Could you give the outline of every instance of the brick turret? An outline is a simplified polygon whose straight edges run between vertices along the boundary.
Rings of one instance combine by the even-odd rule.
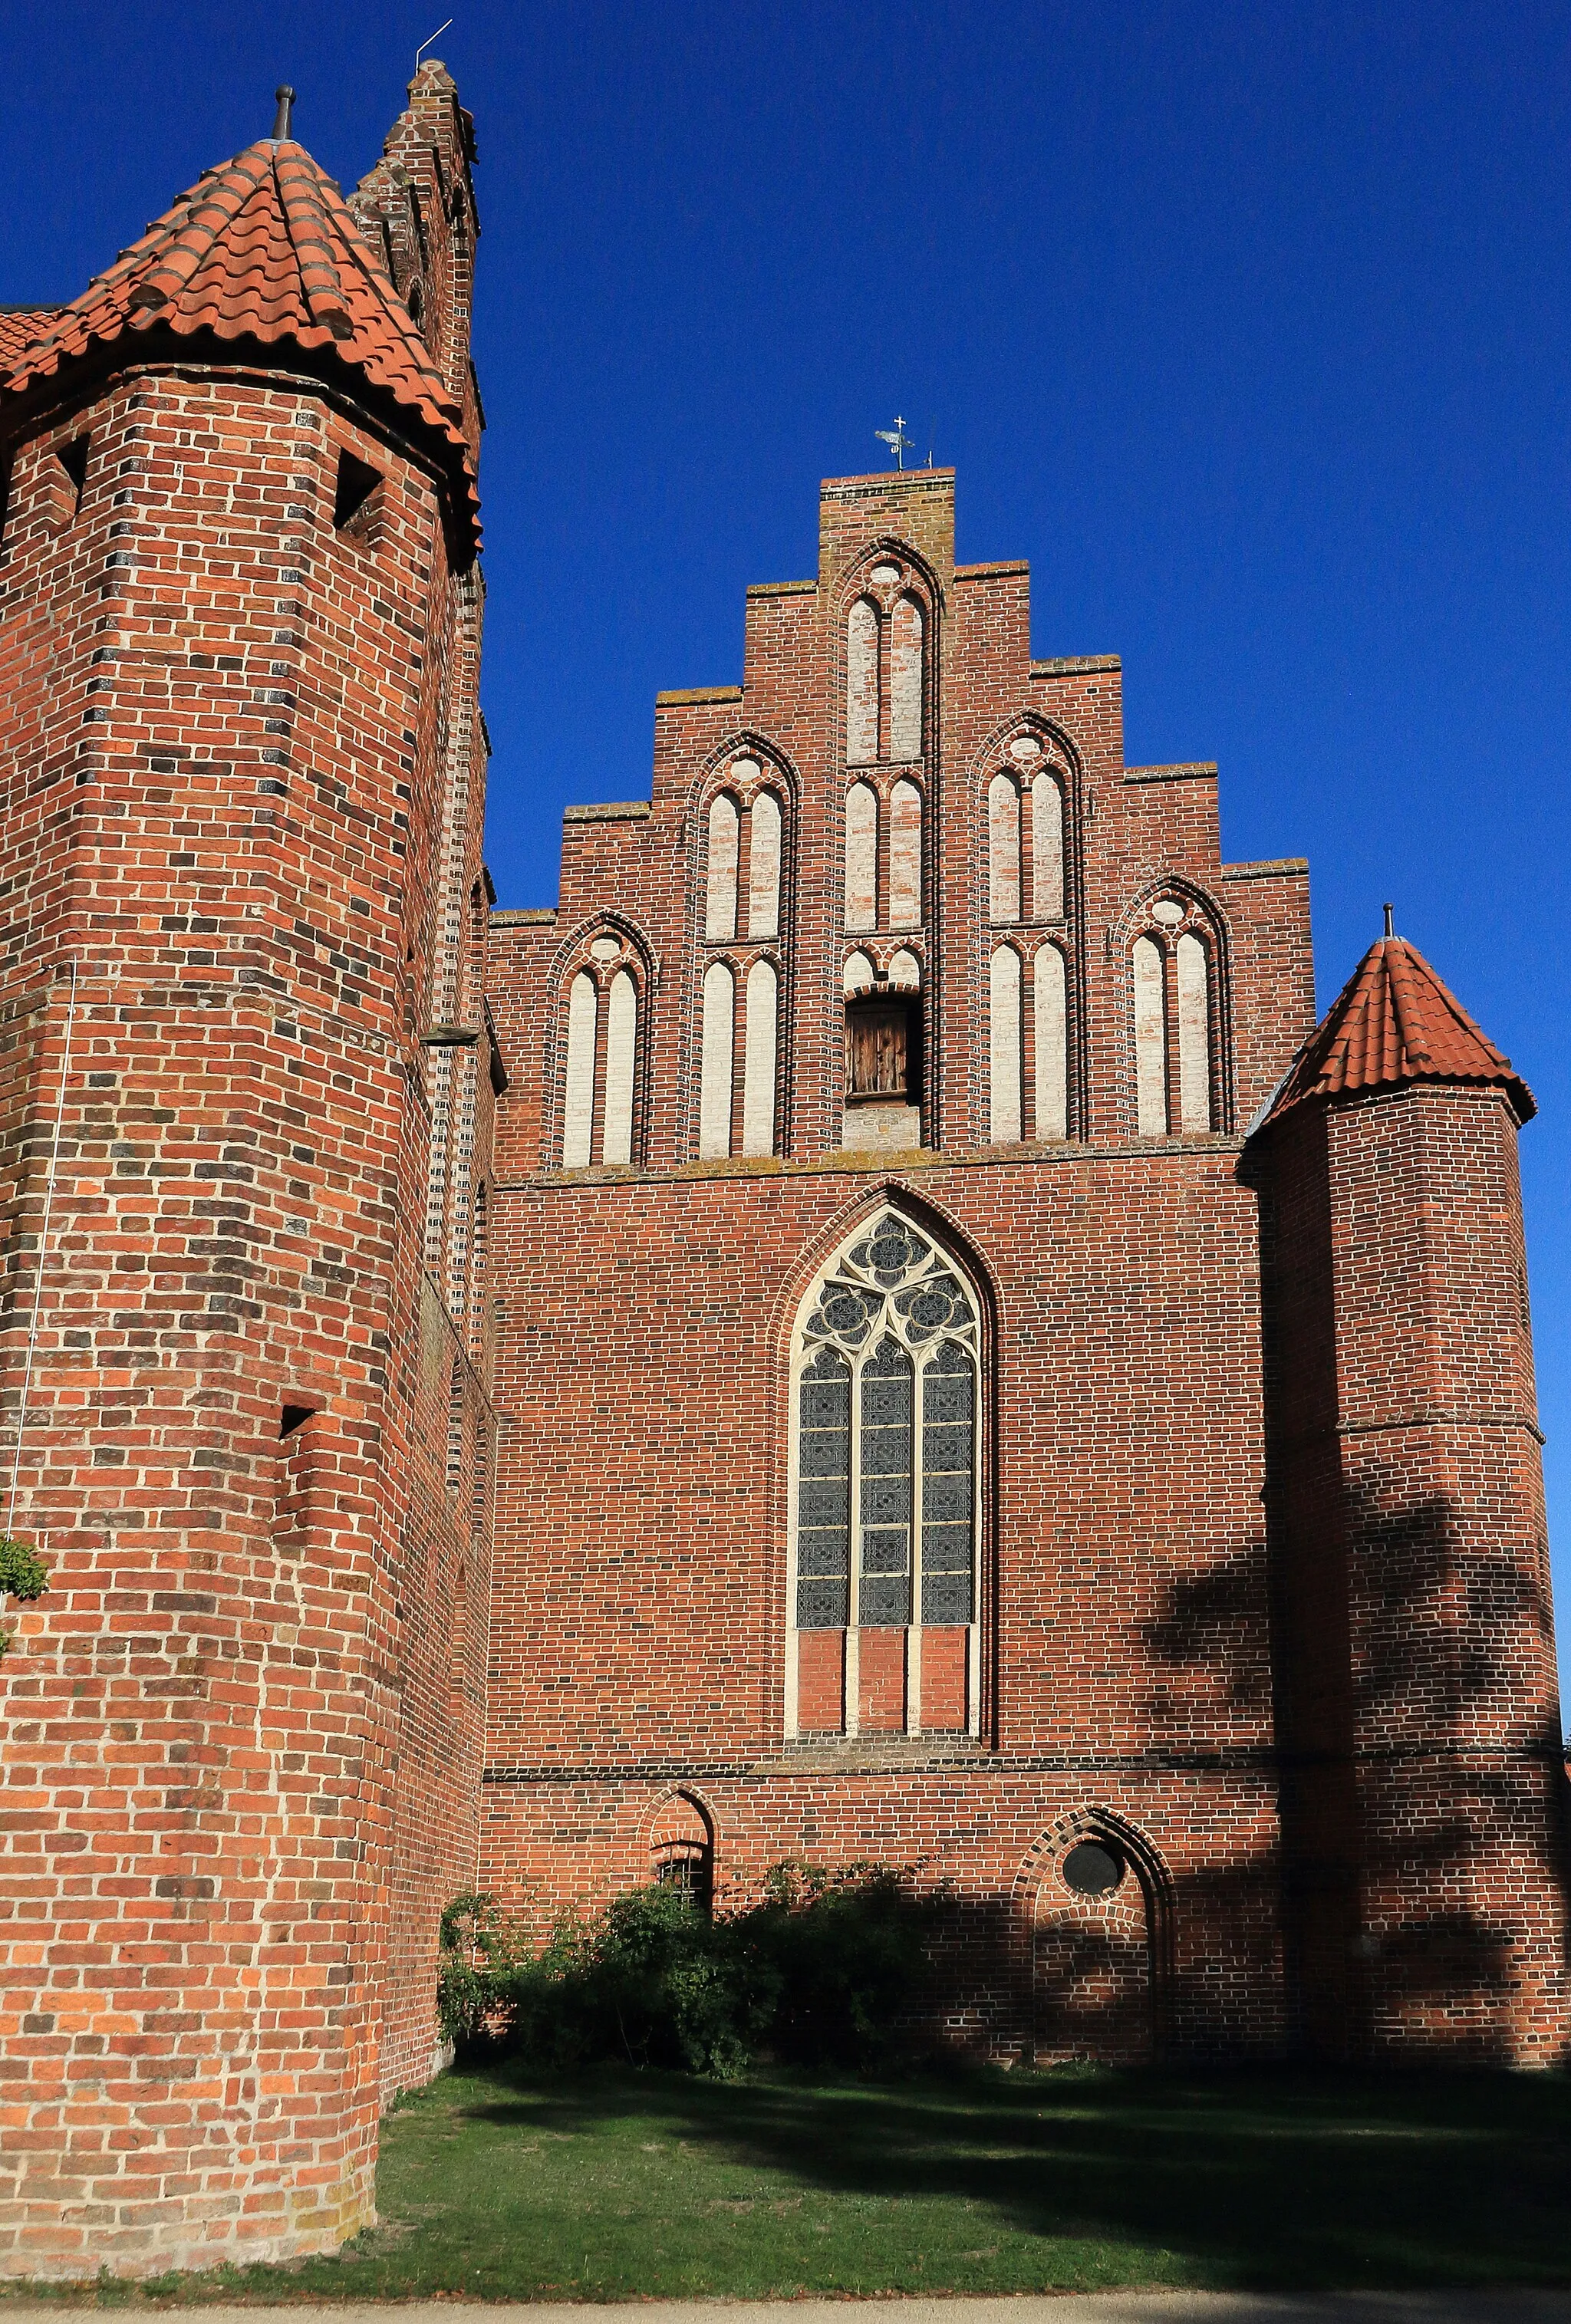
[[[1270,1223],[1266,1267],[1279,1720],[1289,1969],[1303,2039],[1324,2054],[1435,2052],[1518,2065],[1557,2061],[1567,2034],[1563,1792],[1547,1548],[1516,1146],[1533,1103],[1522,1082],[1413,948],[1391,935],[1373,947],[1279,1093],[1259,1141]]]
[[[481,1001],[483,742],[477,714],[476,413],[467,355],[473,139],[443,68],[425,66],[380,171],[351,208],[292,138],[264,139],[202,180],[71,306],[32,318],[0,387],[8,500],[0,571],[0,1447],[19,1532],[42,1543],[53,1579],[4,1665],[3,2015],[11,2163],[0,2268],[65,2274],[328,2248],[368,2220],[378,2106],[430,2068],[437,1908],[473,1877],[485,1596],[490,1420],[474,1282],[494,1082]],[[428,284],[418,327],[392,264],[405,226]]]

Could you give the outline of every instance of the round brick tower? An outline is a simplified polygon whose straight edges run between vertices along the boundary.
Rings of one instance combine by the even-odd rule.
[[[1289,1967],[1302,2038],[1321,2054],[1458,2057],[1513,2065],[1558,2063],[1567,2038],[1565,1789],[1517,1152],[1517,1132],[1535,1109],[1525,1085],[1414,949],[1391,935],[1372,948],[1278,1094],[1264,1130],[1278,1698]]]
[[[465,1699],[473,1645],[452,1609],[485,1606],[484,1531],[469,1507],[485,1398],[463,1298],[467,1187],[454,1186],[456,1108],[467,1171],[483,1169],[488,1088],[463,899],[479,875],[477,414],[467,359],[473,139],[442,67],[425,67],[379,166],[349,206],[290,133],[290,120],[199,183],[69,307],[8,321],[0,418],[7,478],[0,613],[0,1459],[15,1533],[41,1545],[52,1578],[0,1669],[5,1785],[0,1819],[5,2140],[0,2267],[62,2276],[327,2249],[370,2219],[378,2098],[430,2070],[435,1910],[471,1881],[479,1714]]]

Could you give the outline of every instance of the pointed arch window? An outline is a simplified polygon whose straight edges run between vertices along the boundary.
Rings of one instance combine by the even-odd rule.
[[[705,932],[708,940],[733,941],[736,934],[739,816],[736,801],[726,792],[715,797],[709,807]]]
[[[790,1731],[977,1730],[980,1317],[973,1294],[939,1245],[901,1215],[888,1210],[854,1235],[818,1277],[799,1314],[793,1352],[793,1518],[788,1717]]]
[[[878,798],[870,783],[853,783],[846,796],[845,848],[846,929],[853,934],[872,930],[877,927]]]
[[[587,1167],[590,1160],[594,1119],[594,1091],[598,1008],[598,987],[593,973],[585,968],[573,976],[568,993],[567,1056],[563,1146],[563,1168]]]
[[[847,622],[847,661],[846,752],[848,764],[861,765],[875,763],[879,755],[880,696],[880,622],[878,607],[871,598],[860,597],[852,604]]]
[[[566,997],[565,1061],[562,1088],[562,1168],[570,1170],[596,1166],[627,1166],[633,1162],[637,1114],[641,995],[624,938],[608,932],[595,936],[587,946],[588,959],[570,976]]]
[[[779,978],[774,964],[765,957],[754,961],[746,978],[742,1152],[748,1156],[767,1156],[774,1152]]]
[[[1033,915],[1038,921],[1058,920],[1064,916],[1064,817],[1063,793],[1058,781],[1045,771],[1039,773],[1031,790]]]
[[[1139,1136],[1196,1135],[1211,1131],[1220,1120],[1215,1063],[1218,1039],[1215,936],[1199,907],[1188,899],[1160,899],[1150,908],[1154,927],[1136,937],[1131,951],[1136,1124]]]
[[[1021,919],[1021,822],[1019,788],[1012,778],[1002,772],[993,777],[988,794],[989,918],[995,925],[1012,925]]]
[[[1021,1075],[1021,964],[1019,953],[1008,944],[997,946],[991,958],[989,984],[990,1092],[989,1136],[992,1143],[1019,1143],[1023,1136]]]
[[[890,793],[890,898],[889,924],[892,929],[914,929],[922,926],[922,794],[914,783],[903,779],[895,782]]]
[[[1049,941],[1038,948],[1033,965],[1035,1136],[1040,1139],[1062,1140],[1068,1137],[1067,1015],[1067,964],[1064,954]]]
[[[731,1130],[735,981],[732,967],[723,960],[710,963],[703,979],[698,1152],[700,1159],[727,1157],[731,1150]]]
[[[750,941],[768,940],[779,935],[782,841],[782,819],[779,802],[772,791],[763,790],[754,798],[749,814],[749,904],[747,935]]]
[[[923,748],[923,616],[920,605],[907,595],[895,601],[890,622],[890,757],[897,762],[920,759]]]

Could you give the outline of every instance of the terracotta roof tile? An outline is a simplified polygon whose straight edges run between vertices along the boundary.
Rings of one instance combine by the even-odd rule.
[[[56,307],[0,309],[0,367],[14,364],[29,346],[55,320],[60,310]]]
[[[1493,1085],[1505,1090],[1522,1122],[1537,1111],[1530,1093],[1510,1063],[1474,1022],[1419,952],[1393,935],[1372,945],[1342,993],[1291,1067],[1264,1118],[1271,1121],[1308,1098],[1331,1099],[1422,1082]]]
[[[392,282],[377,267],[337,189],[298,142],[266,139],[208,172],[77,299],[60,309],[39,311],[40,330],[0,344],[0,405],[56,374],[65,364],[129,333],[158,329],[333,351],[433,434],[458,500],[477,535],[477,503],[472,451],[464,436],[462,416]]]

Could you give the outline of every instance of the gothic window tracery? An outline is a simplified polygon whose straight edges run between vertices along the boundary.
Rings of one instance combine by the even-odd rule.
[[[975,1656],[958,1634],[974,1634],[977,1607],[980,1321],[971,1291],[940,1246],[906,1219],[890,1210],[850,1239],[810,1290],[799,1319],[794,1371],[795,1452],[792,1621],[804,1682],[791,1708],[794,1725],[839,1724],[825,1716],[825,1646],[843,1656],[839,1685],[846,1731],[858,1731],[859,1634],[909,1632],[904,1683],[907,1726],[964,1726],[975,1714]],[[923,1686],[921,1633],[935,1634],[929,1684]]]

